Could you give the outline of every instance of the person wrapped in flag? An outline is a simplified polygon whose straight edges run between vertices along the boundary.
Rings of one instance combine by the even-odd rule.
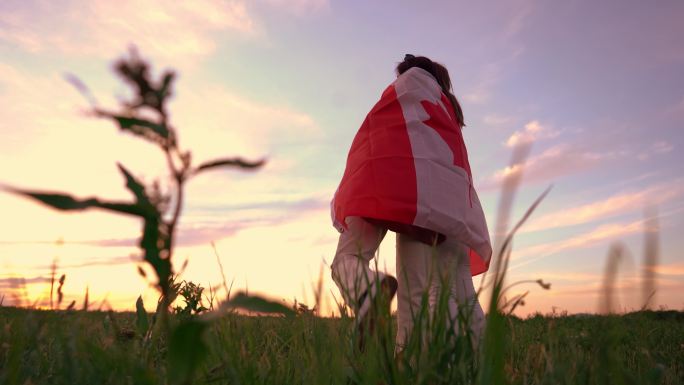
[[[451,82],[447,69],[442,65],[422,56],[407,55],[396,68],[397,79],[384,90],[379,100],[369,112],[353,140],[342,179],[331,203],[332,220],[340,235],[336,253],[332,264],[332,276],[346,302],[356,311],[356,321],[359,327],[368,316],[371,300],[382,291],[391,298],[398,292],[397,324],[398,328],[396,340],[398,349],[405,343],[413,327],[413,315],[419,311],[423,294],[428,291],[429,305],[433,309],[442,284],[449,284],[449,313],[455,319],[459,310],[467,309],[471,330],[476,337],[481,334],[485,320],[472,283],[472,277],[488,270],[492,250],[485,218],[475,189],[466,148],[461,131],[464,126],[463,112],[451,89]],[[387,274],[371,270],[369,265],[388,229],[397,232],[397,279]]]

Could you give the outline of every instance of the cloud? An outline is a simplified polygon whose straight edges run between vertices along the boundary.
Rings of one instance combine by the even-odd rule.
[[[125,265],[142,261],[142,257],[138,257],[134,255],[129,255],[125,256],[121,256],[97,258],[89,258],[86,262],[66,263],[61,262],[56,265],[56,267],[59,271],[100,266],[106,266]],[[37,270],[52,271],[52,265],[45,265],[41,267],[36,267]],[[68,244],[96,244],[93,242],[68,242]],[[119,247],[123,245],[115,245]],[[50,279],[48,276],[48,283]],[[129,246],[128,244],[123,246]]]
[[[644,151],[641,152],[637,155],[637,159],[644,161],[650,159],[654,155],[664,154],[669,153],[674,149],[674,145],[666,141],[658,141],[654,143]]]
[[[525,279],[534,280],[541,279],[545,282],[551,282],[553,289],[553,284],[559,281],[564,282],[583,282],[587,281],[592,282],[600,281],[602,275],[590,272],[570,272],[548,271],[537,271],[525,275]]]
[[[119,1],[95,0],[87,2],[46,2],[40,1],[0,5],[0,39],[33,53],[51,51],[72,54],[104,57],[108,58],[133,43],[154,57],[181,59],[185,57],[206,55],[214,51],[216,35],[220,32],[231,31],[243,35],[255,33],[255,23],[247,12],[245,2],[241,0],[225,0],[221,1],[201,0],[189,2],[164,2],[157,0],[125,0]]]
[[[644,161],[655,155],[664,154],[674,151],[674,147],[672,143],[662,140],[656,141],[649,145],[642,145],[637,138],[623,134],[627,130],[622,126],[597,130],[590,135],[586,135],[586,129],[571,129],[555,130],[542,125],[536,119],[526,124],[523,129],[515,132],[506,140],[505,146],[510,148],[523,144],[538,143],[545,139],[551,139],[560,136],[562,132],[571,135],[581,135],[573,141],[566,139],[562,142],[545,149],[542,153],[532,157],[523,165],[510,166],[497,170],[487,178],[483,179],[480,188],[484,190],[498,189],[502,181],[512,174],[523,173],[523,183],[536,183],[552,181],[558,178],[584,172],[600,166],[616,165],[618,160],[622,161],[619,165],[623,167],[626,162],[638,160]]]
[[[29,278],[17,277],[11,276],[13,277],[0,277],[0,289],[19,289],[27,285],[33,284],[51,282],[51,277],[38,276]]]
[[[617,158],[622,154],[615,152],[595,152],[575,145],[563,144],[558,144],[546,150],[540,154],[532,157],[524,164],[519,164],[512,166],[508,166],[495,172],[492,176],[484,179],[480,187],[483,191],[497,189],[505,178],[513,174],[524,173],[523,180],[528,183],[536,183],[549,181],[560,177],[574,174],[591,169],[606,160]]]
[[[531,143],[535,141],[537,136],[543,129],[539,123],[539,122],[535,120],[530,122],[525,125],[523,131],[517,131],[509,137],[505,145],[509,147],[514,147],[526,143]]]
[[[618,295],[618,299],[623,299],[626,306],[629,302],[638,309],[643,305],[640,301],[642,296],[634,295],[624,298],[625,292],[631,292],[635,294],[641,294],[642,286],[642,280],[640,276],[624,272],[619,269],[616,282],[614,284],[614,295]],[[553,295],[567,296],[584,295],[589,294],[595,296],[603,296],[605,289],[603,285],[604,275],[600,274],[596,274],[593,280],[582,281],[572,284],[565,284]],[[676,279],[661,279],[658,280],[658,288],[657,297],[665,296],[669,294],[675,294],[681,292],[682,288],[682,282]]]
[[[655,266],[654,270],[656,274],[669,277],[679,277],[684,278],[684,262],[676,262],[678,263],[666,264],[665,265],[661,264]]]
[[[502,63],[489,63],[483,70],[475,84],[466,89],[465,90],[460,98],[467,102],[474,104],[482,104],[487,102],[490,100],[493,90],[498,83],[501,77],[501,69]]]
[[[521,261],[519,260],[528,259],[524,264],[565,251],[583,248],[587,248],[611,240],[618,239],[625,236],[641,232],[644,230],[644,225],[642,220],[632,222],[602,225],[588,232],[563,240],[541,244],[524,248],[518,251],[513,251],[512,256],[512,260]],[[523,264],[519,264],[513,267],[516,268],[522,266]],[[529,260],[528,257],[534,257]]]
[[[495,114],[488,114],[483,117],[483,123],[490,126],[500,126],[508,124],[510,124],[515,119],[511,116],[506,116]]]
[[[580,283],[585,282],[600,287],[605,277],[603,272],[571,271],[561,272],[563,271],[536,271],[532,273],[528,273],[516,278],[533,280],[540,279],[553,283],[562,282],[562,287],[566,287],[567,283]],[[676,283],[678,278],[684,278],[684,263],[680,262],[675,262],[666,264],[659,264],[653,269],[658,276],[657,279],[659,286],[661,282]],[[643,281],[641,268],[634,270],[628,266],[624,266],[626,271],[622,271],[620,275],[620,280],[627,280],[640,285]]]
[[[193,224],[179,227],[175,242],[177,246],[182,247],[201,245],[207,244],[233,235],[242,229],[267,222],[254,220],[245,222],[225,224]],[[136,247],[141,239],[140,238],[120,238],[97,240],[68,242],[72,244],[81,244],[105,247]],[[135,259],[129,257],[128,260],[114,260],[110,262],[106,260],[73,266],[67,267],[81,267],[97,265],[106,265],[132,262]]]
[[[176,245],[182,247],[206,245],[219,240],[230,237],[245,229],[256,227],[270,227],[293,221],[305,214],[316,211],[327,210],[329,201],[317,198],[306,198],[287,202],[279,201],[249,202],[234,205],[220,206],[212,206],[201,208],[190,208],[179,227],[177,232]],[[116,238],[68,241],[63,243],[75,245],[87,245],[103,247],[136,247],[140,241],[139,237]],[[119,257],[91,260],[85,263],[59,266],[61,268],[86,267],[91,266],[124,264],[136,261],[134,256]],[[13,241],[9,242],[5,241],[0,244],[19,244],[23,243],[38,244],[53,244],[54,242],[41,241],[19,242]],[[233,219],[229,221],[223,221],[217,218],[227,216],[228,212]],[[211,219],[197,221],[195,217]]]
[[[510,148],[523,144],[528,144],[543,139],[553,138],[559,135],[559,131],[554,131],[542,126],[536,119],[526,124],[523,130],[514,132],[508,139],[506,142],[506,146]]]
[[[493,55],[481,57],[480,63],[486,63],[476,75],[473,83],[463,88],[463,92],[456,89],[458,98],[468,103],[475,104],[482,104],[490,102],[493,96],[499,93],[494,90],[508,74],[509,69],[526,49],[520,36],[521,32],[530,23],[529,19],[532,14],[534,2],[529,0],[520,0],[503,3],[496,10],[488,9],[483,13],[488,15],[488,21],[499,19],[498,26],[493,29],[494,36],[481,36],[481,41],[487,41],[488,52]],[[478,50],[474,55],[483,55]]]
[[[130,169],[144,175],[158,175],[166,170],[164,159],[147,144],[117,131],[111,122],[84,116],[77,111],[87,104],[59,74],[35,75],[24,69],[0,63],[0,103],[4,106],[0,113],[0,126],[3,132],[3,139],[0,143],[0,158],[4,183],[38,184],[52,189],[67,189],[76,194],[95,194],[111,197],[112,190],[119,192],[119,198],[129,198],[129,194],[124,194],[120,177],[117,173],[114,161],[121,161]],[[271,157],[275,151],[287,151],[289,145],[299,145],[315,141],[322,132],[312,117],[285,104],[270,104],[244,96],[235,91],[213,83],[184,81],[177,83],[176,95],[171,104],[172,124],[178,128],[182,147],[192,149],[194,164],[221,157],[240,155],[249,158]],[[300,156],[300,152],[282,156],[279,152],[277,161],[268,163],[266,168],[284,164]],[[113,106],[118,103],[105,93],[93,90],[102,100],[102,105]],[[47,165],[54,170],[80,170],[81,174],[48,172]],[[107,143],[106,146],[83,146],[82,143]],[[9,167],[18,160],[24,160],[21,167]]]
[[[309,15],[325,10],[329,9],[330,5],[328,0],[261,0],[261,2],[280,10],[300,16]]]
[[[675,181],[654,186],[641,191],[616,194],[605,199],[575,207],[567,208],[541,216],[530,221],[521,231],[525,232],[538,231],[587,223],[636,210],[640,210],[649,205],[660,205],[684,194],[684,180],[676,180]]]
[[[684,116],[684,96],[681,100],[672,107],[670,109],[671,112],[675,114],[680,116]]]
[[[513,10],[504,26],[502,37],[504,41],[510,41],[522,31],[525,27],[529,25],[529,19],[532,14],[534,1],[526,0],[520,0],[512,3]]]
[[[286,201],[281,199],[279,200],[273,200],[253,202],[247,202],[231,205],[223,205],[220,207],[213,206],[205,209],[215,213],[218,212],[233,212],[247,210],[271,210],[282,211],[288,213],[296,213],[304,211],[313,211],[329,207],[329,200],[326,198],[312,197],[304,197],[304,198]]]
[[[570,175],[590,169],[605,160],[612,159],[625,154],[623,152],[609,151],[594,151],[592,145],[580,143],[562,143],[551,146],[541,153],[530,158],[523,164],[510,165],[496,171],[490,176],[483,179],[479,187],[484,191],[499,189],[502,182],[508,177],[522,173],[524,182],[531,183],[544,182],[562,176]],[[523,129],[516,131],[508,137],[504,144],[507,148],[513,148],[523,145],[529,146],[537,142],[558,137],[562,131],[552,129],[536,120],[532,120],[524,125]]]
[[[235,205],[207,207],[217,219],[223,217],[225,213],[230,213],[232,218],[242,218],[228,222],[213,220],[206,222],[181,224],[177,234],[177,245],[186,247],[190,246],[205,245],[218,240],[230,237],[245,229],[257,227],[271,227],[295,221],[302,215],[328,208],[329,202],[316,198],[305,198],[300,200],[285,202],[279,201],[257,202],[251,202]],[[138,243],[136,240],[130,244]]]
[[[670,143],[663,141],[659,141],[655,143],[654,143],[651,148],[656,153],[667,153],[671,152],[674,148],[674,146]]]
[[[173,106],[176,125],[181,129],[182,139],[187,147],[197,149],[194,153],[201,157],[195,159],[210,158],[235,153],[245,156],[261,157],[288,144],[297,143],[311,143],[321,132],[312,116],[283,105],[270,105],[250,99],[219,86],[206,86],[204,87],[185,88],[178,93],[178,97]]]

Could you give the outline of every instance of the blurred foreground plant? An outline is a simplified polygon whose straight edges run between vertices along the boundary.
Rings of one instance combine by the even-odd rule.
[[[69,79],[91,103],[91,111],[95,116],[111,120],[123,131],[148,141],[160,148],[166,159],[172,183],[167,192],[163,192],[158,181],[147,187],[120,163],[118,167],[125,179],[127,188],[135,198],[133,202],[119,202],[104,200],[98,198],[78,199],[67,194],[8,188],[12,192],[37,200],[59,210],[71,211],[97,208],[121,214],[139,217],[143,223],[143,230],[139,245],[143,252],[144,260],[155,272],[157,280],[156,285],[161,292],[165,308],[169,306],[170,284],[174,272],[172,261],[175,233],[183,205],[185,183],[192,178],[207,171],[224,167],[235,167],[243,169],[254,169],[264,165],[264,160],[252,162],[237,158],[219,159],[193,165],[191,152],[180,148],[176,130],[169,121],[167,107],[176,74],[172,71],[165,71],[157,81],[151,77],[149,64],[138,56],[134,49],[129,54],[115,63],[115,70],[133,91],[133,100],[124,101],[119,111],[112,111],[99,107],[84,84],[71,75]],[[139,269],[141,275],[145,276],[144,270]]]
[[[190,383],[199,358],[204,345],[198,340],[206,324],[186,317],[174,328],[169,325],[168,312],[170,306],[179,294],[185,299],[186,306],[175,309],[181,315],[198,314],[206,310],[201,303],[202,288],[185,282],[175,283],[175,274],[172,261],[175,235],[183,206],[185,184],[191,179],[207,171],[227,167],[235,167],[243,169],[256,169],[264,164],[264,160],[247,161],[238,157],[211,160],[197,165],[193,164],[191,151],[180,148],[176,129],[170,122],[167,108],[176,75],[173,71],[165,71],[158,80],[152,78],[149,64],[138,56],[135,50],[131,50],[130,55],[117,61],[114,67],[116,72],[132,90],[132,99],[123,102],[121,107],[115,111],[100,107],[85,85],[73,75],[67,79],[90,101],[92,114],[97,117],[108,119],[117,125],[121,131],[134,135],[151,143],[159,148],[166,159],[170,176],[169,186],[163,190],[158,180],[147,187],[120,163],[118,167],[125,180],[126,187],[135,198],[132,202],[118,202],[95,198],[79,199],[67,194],[12,188],[5,188],[11,192],[31,198],[59,210],[74,211],[96,208],[141,218],[143,227],[139,245],[143,253],[143,261],[151,267],[156,276],[155,285],[161,294],[156,313],[149,322],[141,297],[136,303],[137,317],[136,329],[142,338],[143,354],[151,348],[162,343],[168,345],[169,370],[173,373],[174,383]],[[139,267],[140,274],[147,279],[145,270]]]

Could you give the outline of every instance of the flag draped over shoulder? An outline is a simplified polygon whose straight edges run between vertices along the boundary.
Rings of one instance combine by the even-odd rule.
[[[403,73],[383,93],[379,101],[368,114],[355,137],[348,155],[345,172],[331,204],[333,224],[340,231],[345,231],[345,217],[357,216],[410,225],[433,231],[458,240],[469,247],[472,275],[487,271],[492,251],[485,218],[472,182],[472,175],[462,134],[451,104],[432,75],[423,69],[415,67]]]

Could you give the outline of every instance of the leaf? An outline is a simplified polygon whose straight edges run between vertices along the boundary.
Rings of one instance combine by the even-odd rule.
[[[135,196],[139,207],[145,211],[143,231],[143,235],[140,241],[140,246],[145,252],[144,259],[152,266],[156,273],[159,280],[159,284],[163,286],[164,282],[166,282],[171,273],[171,263],[168,258],[162,258],[160,254],[164,247],[162,235],[159,227],[164,225],[159,210],[150,200],[143,185],[122,165],[118,164],[120,170],[126,179],[126,186]]]
[[[158,283],[163,290],[166,286],[171,273],[171,265],[170,258],[162,258],[161,253],[163,251],[169,252],[165,247],[163,238],[159,228],[163,225],[159,216],[151,216],[145,218],[143,233],[140,243],[140,247],[145,251],[144,259],[152,266],[158,278]]]
[[[13,189],[12,192],[32,198],[54,208],[65,211],[76,210],[81,210],[98,206],[98,201],[93,198],[82,200],[78,200],[68,195],[59,193],[47,193],[24,190]]]
[[[144,337],[146,334],[149,327],[148,315],[144,307],[144,304],[141,296],[139,296],[136,302],[136,324],[137,330],[140,336]]]
[[[196,168],[193,173],[196,174],[200,172],[221,167],[237,167],[247,169],[251,169],[260,167],[265,164],[266,160],[262,159],[254,162],[244,160],[241,158],[229,158],[225,159],[222,159],[205,162]]]
[[[154,123],[145,119],[130,117],[111,115],[111,118],[115,119],[123,130],[130,130],[134,132],[139,132],[143,133],[147,129],[164,138],[168,138],[169,133],[165,125],[161,124]]]
[[[140,241],[140,246],[145,252],[144,258],[154,269],[162,287],[172,272],[170,258],[160,258],[160,245],[161,233],[160,235],[161,215],[145,196],[141,185],[121,166],[122,172],[127,175],[127,185],[136,196],[140,195],[146,202],[133,204],[106,202],[102,202],[94,198],[83,200],[78,200],[68,195],[62,194],[37,192],[14,189],[9,189],[9,191],[37,200],[49,206],[65,211],[82,210],[89,208],[99,208],[125,214],[138,216],[144,218],[143,235]]]
[[[102,202],[95,198],[81,199],[83,200],[76,199],[69,195],[60,193],[53,193],[24,190],[12,188],[7,188],[7,191],[36,200],[44,204],[59,210],[68,211],[84,210],[90,208],[99,208],[120,213],[139,216],[147,216],[147,211],[137,204],[133,204],[113,202]]]
[[[176,76],[173,71],[168,71],[164,73],[158,93],[158,97],[162,104],[165,99],[172,94],[171,87],[172,83]]]
[[[260,296],[249,295],[241,292],[237,294],[224,305],[230,308],[237,308],[262,313],[274,313],[289,316],[295,315],[295,311],[279,302],[273,301]]]
[[[100,109],[96,109],[95,112],[98,116],[115,120],[121,130],[127,131],[161,145],[166,144],[169,140],[171,135],[166,125],[162,123],[157,123],[141,118],[120,115]]]
[[[137,180],[124,166],[117,162],[117,165],[122,173],[126,179],[126,187],[133,193],[136,198],[136,201],[139,206],[147,211],[149,216],[160,215],[158,209],[154,206],[150,200],[142,183]]]
[[[171,384],[187,384],[192,383],[194,374],[208,354],[208,346],[202,337],[204,332],[208,327],[207,323],[196,319],[192,319],[183,322],[174,329],[171,335],[169,343],[168,359],[169,359],[168,378]]]
[[[143,201],[149,201],[146,195],[144,187],[121,163],[116,163],[119,169],[126,178],[126,186],[137,198],[138,202]]]

